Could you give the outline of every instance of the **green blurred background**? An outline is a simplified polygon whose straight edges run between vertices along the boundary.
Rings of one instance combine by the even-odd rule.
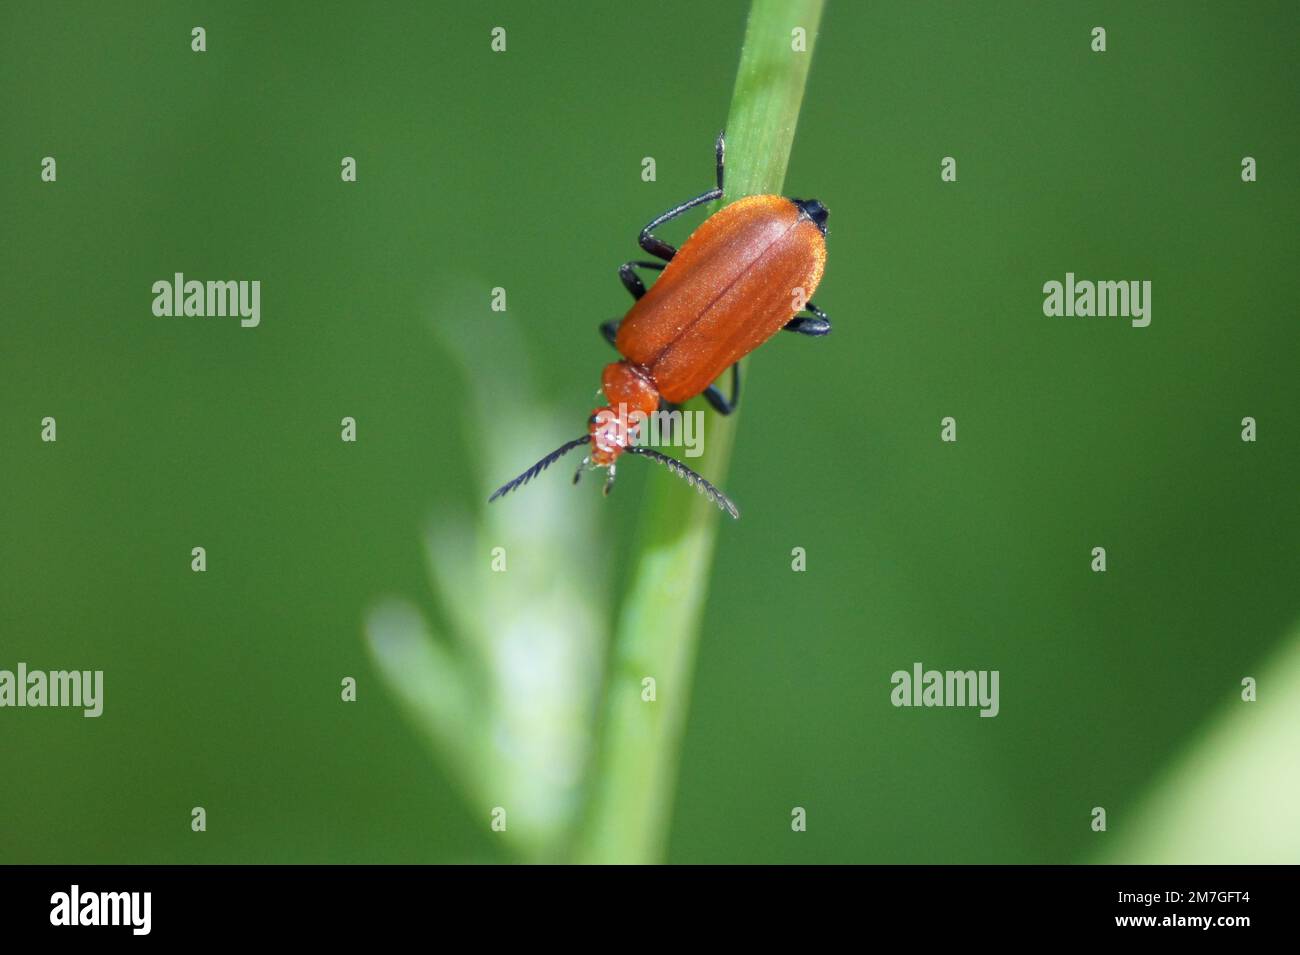
[[[478,511],[483,483],[471,449],[495,436],[464,424],[465,377],[439,340],[476,338],[486,324],[522,344],[554,428],[500,454],[521,468],[580,429],[610,352],[595,327],[628,307],[615,273],[646,219],[710,186],[712,139],[725,120],[745,18],[744,4],[91,4],[5,3],[0,32],[0,322],[0,667],[105,669],[105,714],[95,721],[68,710],[0,710],[0,862],[468,861],[510,858],[378,680],[360,635],[366,610],[386,594],[405,594],[437,619],[421,538],[431,510]],[[1297,409],[1298,34],[1295,4],[830,3],[822,22],[786,188],[831,208],[828,270],[817,300],[836,322],[829,340],[780,336],[753,356],[728,490],[746,516],[721,528],[667,858],[671,861],[1083,862],[1137,837],[1139,806],[1232,713],[1250,727],[1300,687],[1266,679],[1300,618]],[[889,675],[912,665],[1001,670],[1001,714],[892,708]],[[1041,285],[1065,276],[1153,281],[1153,323],[1043,317]],[[150,285],[179,271],[198,279],[261,279],[262,321],[154,318]],[[609,501],[590,484],[575,492],[605,531],[615,563],[601,591],[621,585],[645,483],[669,476],[629,465]],[[1210,830],[1262,816],[1266,838],[1236,844],[1237,858],[1274,859],[1300,838],[1295,790],[1211,813]],[[1267,760],[1295,766],[1300,735],[1293,725]],[[1241,677],[1261,679],[1259,703],[1238,702]],[[358,678],[358,703],[339,702],[341,677]],[[507,315],[488,310],[491,287],[508,289]],[[1090,549],[1107,547],[1109,572],[1089,572]],[[358,443],[339,441],[341,416],[358,419]],[[790,832],[790,807],[808,808],[808,832]],[[939,420],[957,418],[959,442],[940,443]],[[38,440],[43,416],[58,418],[57,444]],[[490,52],[489,30],[507,27],[508,53]],[[941,157],[957,157],[958,182],[939,181]],[[1108,809],[1109,832],[1090,832],[1090,809]],[[341,157],[357,157],[358,182],[340,182]],[[208,573],[190,573],[194,545],[207,547]],[[207,28],[207,53],[190,52],[191,27]],[[189,831],[194,805],[207,807],[208,832]],[[58,183],[39,181],[45,155],[58,159]],[[1094,25],[1108,29],[1108,52],[1089,50]],[[1258,442],[1239,440],[1244,415],[1258,419]],[[807,548],[808,572],[790,572],[793,546]],[[1259,182],[1240,181],[1245,155],[1258,159]],[[641,157],[656,157],[657,182],[641,181]]]

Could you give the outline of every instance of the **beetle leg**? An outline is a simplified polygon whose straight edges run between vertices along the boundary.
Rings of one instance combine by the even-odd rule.
[[[679,205],[657,217],[643,228],[638,239],[641,248],[648,253],[668,261],[674,257],[677,251],[675,247],[651,234],[652,230],[689,210],[720,198],[722,194],[721,188],[716,188]]]
[[[612,346],[614,346],[618,327],[621,320],[617,319],[612,319],[605,322],[600,325],[600,331],[602,335],[608,342]]]
[[[645,295],[647,290],[642,279],[635,273],[635,268],[644,268],[662,271],[666,267],[664,263],[644,261],[629,261],[619,267],[619,276],[625,287],[632,295],[634,299],[639,299]]]
[[[590,456],[586,456],[578,465],[572,481],[574,485],[578,484],[584,471],[592,469]]]
[[[811,316],[797,316],[791,319],[782,329],[814,337],[830,334],[831,324],[827,315],[810,301],[805,306],[806,311],[811,312]]]
[[[680,410],[680,405],[676,403],[671,402],[661,399],[658,410],[668,416],[660,419],[665,422],[663,433],[660,435],[664,443],[670,445],[673,443],[673,420],[670,413]]]
[[[716,181],[716,186],[719,193],[723,192],[724,184],[725,150],[725,130],[721,130],[715,145]]]
[[[716,384],[712,384],[703,392],[703,396],[718,413],[725,416],[731,414],[737,406],[740,392],[740,382],[739,363],[732,364],[732,394],[730,400],[724,397],[721,391]]]
[[[639,238],[639,245],[648,253],[669,262],[675,255],[677,251],[675,247],[651,234],[652,230],[693,208],[721,198],[723,193],[725,158],[725,130],[719,134],[715,147],[716,188],[677,206],[654,219],[642,229]]]

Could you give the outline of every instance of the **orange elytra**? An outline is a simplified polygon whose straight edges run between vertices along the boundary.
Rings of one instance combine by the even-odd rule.
[[[826,335],[831,327],[827,316],[810,301],[825,268],[827,210],[820,202],[769,195],[749,196],[728,204],[701,224],[679,250],[653,235],[651,230],[691,209],[723,197],[725,141],[720,135],[716,145],[716,188],[679,205],[650,222],[640,233],[639,246],[662,261],[632,261],[619,268],[620,279],[636,300],[622,320],[604,323],[601,331],[623,357],[605,367],[601,382],[607,405],[592,411],[586,434],[561,446],[491,495],[492,501],[528,482],[564,454],[586,444],[590,450],[574,477],[575,483],[585,468],[609,468],[605,491],[612,487],[617,459],[626,452],[652,458],[691,483],[736,518],[739,510],[722,492],[679,461],[638,442],[641,425],[648,416],[702,394],[720,414],[730,414],[739,399],[739,361],[782,329],[813,336]],[[732,370],[732,396],[726,399],[714,382],[729,366]],[[662,270],[660,278],[647,290],[636,268]]]

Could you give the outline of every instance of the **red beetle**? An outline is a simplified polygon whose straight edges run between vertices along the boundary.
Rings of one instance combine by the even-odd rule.
[[[664,261],[630,261],[618,269],[621,280],[636,301],[621,321],[606,322],[600,330],[624,358],[605,367],[601,384],[609,404],[592,412],[586,434],[561,446],[491,495],[491,502],[528,482],[565,453],[587,444],[591,450],[573,478],[577,482],[584,468],[608,467],[607,494],[613,482],[616,461],[624,452],[650,457],[680,475],[737,518],[736,506],[719,490],[679,461],[636,442],[642,422],[657,410],[671,408],[701,393],[720,414],[730,414],[739,398],[739,360],[782,329],[813,336],[825,335],[832,329],[828,317],[809,300],[824,273],[827,210],[820,202],[767,195],[745,197],[722,208],[700,225],[679,250],[653,235],[652,230],[691,209],[723,197],[725,141],[720,134],[716,146],[717,187],[658,216],[641,231],[638,243],[646,252]],[[713,382],[730,366],[733,392],[728,400]],[[636,268],[662,270],[660,278],[647,290]]]

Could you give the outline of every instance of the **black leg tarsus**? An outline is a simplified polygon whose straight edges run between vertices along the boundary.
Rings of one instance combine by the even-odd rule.
[[[632,295],[634,299],[639,299],[645,295],[647,290],[643,280],[635,273],[635,268],[647,268],[661,271],[665,267],[664,263],[643,261],[629,261],[620,266],[619,271],[620,280]]]
[[[650,254],[670,262],[677,252],[675,247],[651,234],[654,229],[694,208],[722,197],[722,189],[716,188],[679,205],[655,218],[642,229],[638,240],[641,248]]]
[[[689,210],[721,198],[723,193],[725,158],[725,130],[720,133],[715,146],[716,180],[716,187],[709,191],[677,206],[661,215],[646,225],[641,232],[638,240],[640,247],[648,253],[666,261],[671,261],[677,251],[675,247],[651,234],[654,229]]]
[[[823,336],[831,332],[831,323],[826,319],[810,316],[796,316],[783,326],[783,330],[814,337]]]
[[[823,336],[831,332],[831,323],[826,313],[821,310],[810,301],[805,305],[805,310],[811,313],[811,316],[803,315],[794,317],[784,326],[784,330],[814,337]]]
[[[723,193],[724,185],[725,147],[725,129],[720,132],[715,145],[716,167],[716,186],[719,193]]]
[[[739,364],[732,364],[732,394],[730,400],[726,399],[716,384],[712,384],[702,393],[711,406],[720,414],[725,416],[731,414],[738,404],[740,389],[740,381]]]
[[[660,435],[662,442],[671,445],[673,440],[673,419],[670,417],[660,419],[663,424],[663,430]],[[658,411],[667,415],[680,410],[680,405],[661,399],[659,404]]]

